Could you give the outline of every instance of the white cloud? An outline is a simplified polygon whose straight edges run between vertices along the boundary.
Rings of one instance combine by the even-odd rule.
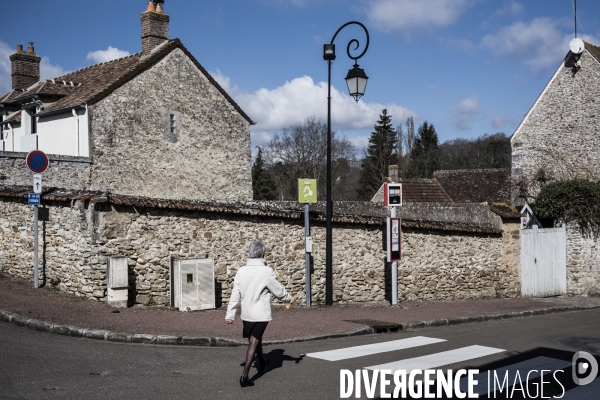
[[[507,126],[511,125],[515,125],[519,123],[521,121],[519,120],[513,116],[509,115],[494,115],[490,117],[490,122],[493,128],[500,130]]]
[[[369,144],[369,136],[360,135],[352,138],[347,139],[356,147],[357,151],[357,154],[361,155],[363,154],[363,150],[367,148]]]
[[[466,130],[470,128],[472,124],[480,115],[484,114],[484,112],[477,96],[474,95],[462,100],[456,105],[450,117],[452,125],[461,130]]]
[[[10,90],[12,86],[11,71],[11,63],[9,57],[15,51],[12,49],[4,42],[0,41],[0,95],[4,94]]]
[[[497,33],[485,35],[481,42],[482,47],[490,49],[497,56],[505,56],[525,60],[525,64],[533,71],[542,71],[548,68],[557,66],[560,61],[567,54],[569,41],[573,38],[571,34],[563,34],[559,28],[563,23],[562,21],[545,17],[538,17],[527,23],[520,21],[502,29]],[[581,35],[582,39],[594,42],[598,41],[592,36]]]
[[[68,73],[69,71],[64,70],[60,65],[52,65],[48,56],[42,56],[40,64],[40,79],[42,80],[59,77]]]
[[[370,2],[367,10],[367,14],[371,22],[379,28],[385,31],[395,31],[399,33],[403,36],[409,37],[416,33],[431,32],[431,31],[449,26],[457,22],[460,17],[469,7],[470,3],[465,0],[376,0]]]
[[[273,132],[302,121],[313,115],[325,119],[327,111],[327,82],[315,83],[309,75],[293,79],[274,89],[261,88],[253,93],[246,93],[236,86],[232,86],[230,79],[218,71],[211,74],[217,81],[235,100],[240,106],[256,123],[252,130]],[[341,93],[332,86],[332,128],[339,131],[351,131],[369,129],[375,124],[382,109],[387,108],[395,122],[401,122],[410,116],[418,118],[416,113],[396,104],[385,104],[364,101],[364,97],[357,104],[347,93]]]
[[[522,14],[524,10],[524,5],[516,1],[505,1],[502,7],[500,8],[496,11],[496,15],[502,16],[509,15],[517,16]]]
[[[124,57],[130,55],[129,51],[121,50],[110,46],[105,50],[99,50],[87,53],[87,60],[92,60],[96,63],[101,63],[105,62]]]
[[[262,148],[266,146],[270,141],[272,139],[273,135],[268,132],[264,131],[257,131],[253,129],[251,131],[251,140],[253,151],[254,152],[256,151],[255,147],[258,146]]]

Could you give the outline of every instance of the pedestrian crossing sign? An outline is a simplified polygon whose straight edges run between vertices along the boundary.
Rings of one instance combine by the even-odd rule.
[[[298,193],[299,203],[317,203],[317,179],[298,179]]]

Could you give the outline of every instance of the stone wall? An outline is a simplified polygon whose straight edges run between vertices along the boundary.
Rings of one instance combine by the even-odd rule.
[[[156,64],[120,87],[104,99],[89,107],[91,123],[92,157],[94,161],[89,189],[131,195],[164,198],[191,199],[217,199],[252,200],[250,135],[249,122],[236,111],[234,107],[209,81],[181,49],[177,48]],[[175,132],[170,132],[170,114],[175,115]]]
[[[567,293],[571,295],[579,295],[600,294],[600,243],[599,238],[592,235],[582,233],[577,225],[567,224]]]
[[[91,159],[84,157],[49,155],[50,164],[47,170],[43,175],[43,187],[52,187],[78,189],[83,189],[87,187],[89,182],[91,165]],[[22,152],[0,152],[0,186],[11,186],[18,185],[32,187],[33,183],[32,173],[28,168],[25,160],[28,153]]]
[[[130,299],[140,304],[169,304],[170,261],[174,258],[214,258],[218,306],[228,300],[234,275],[247,258],[247,246],[254,238],[262,241],[268,249],[267,260],[289,292],[300,294],[300,301],[304,301],[304,227],[298,215],[286,218],[264,215],[242,215],[229,212],[167,209],[118,205],[75,200],[70,203],[49,202],[49,219],[40,230],[41,262],[45,269],[46,282],[59,289],[99,300],[106,301],[106,256],[127,256],[130,269]],[[404,259],[399,263],[399,300],[440,300],[512,297],[520,295],[520,278],[518,266],[518,238],[511,224],[503,233],[486,233],[406,227],[403,236]],[[390,270],[385,261],[382,233],[382,219],[377,223],[334,222],[333,241],[334,302],[375,302],[390,299]],[[0,271],[32,279],[32,212],[24,200],[0,198]],[[318,304],[324,302],[325,270],[325,230],[323,221],[312,221],[313,250],[312,301]]]
[[[569,180],[577,177],[595,180],[600,179],[600,136],[597,131],[600,120],[600,64],[586,49],[581,57],[582,68],[575,73],[569,68],[561,66],[524,121],[512,137],[512,197],[515,204],[522,205],[526,200],[531,202],[539,192],[539,186],[536,182],[536,174],[543,173],[545,179]]]
[[[110,252],[100,245],[96,245],[93,235],[93,222],[91,218],[93,214],[84,202],[75,202],[72,207],[67,203],[56,203],[39,209],[39,285],[48,285],[72,294],[93,299],[105,299],[106,262],[105,258]],[[28,279],[33,282],[33,240],[33,210],[26,200],[17,200],[8,202],[0,200],[0,271]]]

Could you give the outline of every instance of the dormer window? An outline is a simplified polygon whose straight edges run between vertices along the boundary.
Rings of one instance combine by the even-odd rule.
[[[177,123],[176,119],[176,115],[174,114],[170,114],[169,123],[170,121],[170,133],[175,133],[176,131],[176,123]]]

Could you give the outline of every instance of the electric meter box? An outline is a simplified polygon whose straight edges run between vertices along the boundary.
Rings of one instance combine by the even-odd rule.
[[[402,183],[384,183],[384,206],[391,207],[402,206]]]

